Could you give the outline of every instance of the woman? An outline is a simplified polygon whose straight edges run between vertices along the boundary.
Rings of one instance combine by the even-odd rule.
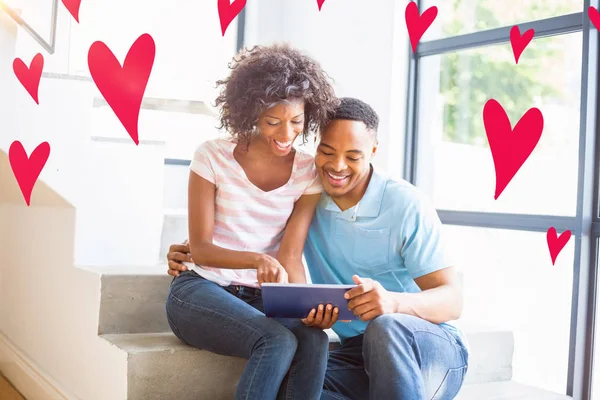
[[[302,253],[309,225],[322,190],[312,156],[294,148],[293,144],[300,134],[305,143],[310,131],[318,131],[326,122],[326,116],[339,104],[334,91],[317,62],[296,50],[284,45],[274,45],[242,51],[230,66],[232,71],[227,79],[217,82],[222,89],[216,103],[220,108],[221,127],[231,134],[231,138],[206,141],[197,149],[191,165],[188,191],[190,249],[195,266],[172,281],[166,305],[168,318],[172,330],[184,343],[216,353],[246,358],[248,362],[238,384],[236,399],[268,399],[281,398],[316,399],[320,397],[327,361],[328,337],[322,330],[305,326],[300,320],[276,320],[264,317],[260,287],[263,282],[306,283]]]

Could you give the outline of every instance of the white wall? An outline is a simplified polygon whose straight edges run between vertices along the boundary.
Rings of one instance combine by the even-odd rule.
[[[126,392],[124,362],[107,364],[119,356],[108,344],[97,336],[100,288],[99,276],[73,267],[76,212],[70,202],[81,203],[82,197],[77,185],[86,178],[78,173],[86,160],[85,149],[89,141],[85,127],[87,123],[85,109],[77,106],[86,102],[85,91],[78,90],[73,81],[57,88],[56,81],[44,79],[40,86],[40,107],[36,106],[16,80],[12,70],[12,60],[15,56],[15,24],[0,13],[0,166],[0,369],[9,379],[20,383],[19,388],[27,397],[35,400],[35,390],[19,366],[20,356],[44,374],[49,383],[75,398],[97,399],[110,398],[110,393]],[[51,156],[32,194],[30,208],[25,205],[9,164],[7,152],[13,140],[21,140],[29,153],[43,140],[51,142]],[[64,363],[65,356],[74,351],[79,355]],[[7,349],[16,349],[18,354]]]
[[[0,54],[4,54],[8,57],[14,56],[14,47],[16,31],[16,25],[10,21],[6,15],[0,12]],[[8,249],[6,245],[6,240],[8,239],[8,235],[6,215],[0,205],[0,289],[5,279],[4,277],[3,266],[7,257]],[[13,113],[13,103],[5,96],[0,96],[0,109],[4,113],[0,115],[0,120],[4,117],[9,118]],[[0,62],[0,82],[11,73],[11,66],[5,62]],[[7,191],[0,181],[0,197]],[[0,318],[0,332],[3,330],[4,322],[3,318]],[[2,137],[2,130],[0,130],[0,137]]]
[[[77,188],[82,205],[77,208],[77,223],[75,257],[77,265],[99,266],[106,265],[154,265],[158,260],[162,223],[164,144],[160,142],[141,143],[137,148],[129,139],[123,142],[110,142],[97,139],[89,141],[85,170],[80,168],[81,180]]]
[[[15,46],[17,30],[16,25],[6,14],[0,12],[0,54],[2,62],[0,62],[0,75],[1,89],[0,93],[6,93],[0,96],[0,120],[3,124],[9,123],[11,127],[15,125],[14,117],[16,108],[15,103],[11,97],[5,94],[9,92],[11,93],[15,90],[12,81],[15,77],[12,68],[12,61],[15,56]],[[9,129],[4,128],[0,130],[0,148],[5,148],[8,143],[8,139],[12,133]]]
[[[57,29],[57,47],[55,55],[49,55],[22,30],[18,28],[15,47],[14,22],[9,22],[14,33],[8,36],[4,31],[1,48],[0,79],[2,87],[0,94],[0,149],[7,152],[13,140],[21,140],[28,154],[43,141],[49,142],[51,147],[50,157],[39,178],[45,182],[77,208],[75,262],[80,265],[108,265],[115,264],[148,265],[158,261],[162,223],[162,201],[164,142],[145,140],[143,126],[141,126],[141,145],[135,146],[116,117],[108,107],[93,108],[94,98],[101,98],[100,93],[91,80],[69,79],[44,76],[41,80],[39,90],[39,106],[35,103],[14,76],[11,60],[16,56],[28,63],[37,51],[45,56],[45,73],[68,73],[70,14],[60,6],[59,21]]]
[[[336,92],[339,96],[357,97],[373,106],[380,116],[380,145],[375,163],[399,179],[402,173],[407,67],[408,63],[408,40],[403,16],[406,3],[393,0],[384,0],[367,2],[359,0],[326,0],[320,12],[315,1],[297,0],[262,0],[246,4],[247,18],[246,42],[248,46],[284,41],[305,51],[319,61],[324,69],[334,80]]]
[[[162,202],[162,176],[164,143],[143,141],[137,148],[127,136],[119,141],[110,142],[95,140],[91,135],[93,126],[97,125],[97,114],[103,111],[92,109],[93,99],[98,93],[92,82],[46,78],[42,78],[40,85],[40,106],[36,105],[12,75],[2,80],[3,86],[8,89],[0,94],[3,101],[11,103],[15,110],[2,116],[2,132],[0,136],[0,149],[7,151],[14,140],[20,140],[29,154],[43,141],[49,141],[51,148],[50,158],[39,177],[77,207],[77,240],[76,259],[78,264],[86,265],[127,264],[154,264],[158,259],[158,249],[160,241]],[[114,117],[115,132],[126,135]]]
[[[29,133],[51,128],[55,134],[51,145],[58,150],[55,155],[61,165],[45,171],[43,178],[77,206],[77,221],[75,258],[77,264],[97,266],[111,264],[146,265],[158,262],[162,226],[164,157],[190,158],[195,147],[203,141],[215,135],[214,123],[210,117],[173,112],[142,110],[139,118],[140,146],[134,146],[122,126],[109,107],[92,108],[93,100],[102,98],[92,81],[42,78],[40,98],[48,101],[38,106],[27,104],[18,114],[28,118],[35,111],[40,118],[19,130],[27,138],[36,137]],[[44,72],[88,77],[87,54],[90,45],[97,40],[105,41],[121,62],[133,42],[143,33],[151,33],[156,44],[156,57],[145,97],[181,101],[189,100],[206,101],[214,98],[214,81],[222,76],[233,53],[236,36],[236,23],[230,25],[225,37],[221,36],[216,4],[183,0],[169,3],[154,1],[129,0],[125,2],[92,0],[81,3],[80,24],[75,23],[64,7],[59,7],[56,53],[49,58]],[[17,54],[22,53],[25,59],[40,49],[27,35],[19,35]],[[187,185],[180,187],[169,187],[168,192],[187,198]]]
[[[23,360],[32,368],[51,386],[71,399],[102,400],[112,398],[125,398],[127,376],[125,354],[97,336],[98,319],[100,302],[100,276],[88,271],[74,267],[72,258],[75,220],[75,210],[68,205],[45,205],[56,203],[51,190],[46,187],[37,193],[36,200],[30,207],[19,204],[0,203],[0,219],[3,223],[4,248],[10,250],[0,258],[1,277],[0,288],[0,371],[10,379],[28,399],[35,400],[49,398],[40,395],[38,387],[31,382],[22,367]],[[6,155],[0,152],[0,162],[6,163]],[[5,183],[7,175],[0,176],[0,182]]]

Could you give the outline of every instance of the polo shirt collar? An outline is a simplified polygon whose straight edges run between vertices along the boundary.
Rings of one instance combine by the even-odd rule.
[[[357,217],[377,217],[379,214],[387,182],[386,176],[377,168],[371,165],[373,171],[366,191],[361,200],[353,207],[343,212],[343,213],[352,212]],[[324,206],[326,210],[341,213],[340,209],[330,196],[324,193]]]

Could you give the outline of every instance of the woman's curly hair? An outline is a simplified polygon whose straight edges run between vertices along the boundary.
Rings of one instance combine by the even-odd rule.
[[[325,72],[315,60],[286,44],[276,44],[268,46],[256,46],[251,49],[242,49],[229,65],[231,73],[226,79],[217,81],[217,86],[221,86],[220,93],[216,100],[216,106],[220,108],[220,129],[226,129],[238,142],[249,143],[253,130],[262,112],[280,102],[297,100],[304,101],[304,119],[303,142],[306,142],[310,132],[319,132],[326,123],[339,102]]]

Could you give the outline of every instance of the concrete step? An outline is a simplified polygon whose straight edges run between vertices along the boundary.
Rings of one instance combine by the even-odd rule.
[[[101,293],[98,328],[98,334],[113,333],[128,333],[170,332],[166,317],[165,304],[170,283],[173,278],[167,274],[167,264],[145,267],[113,266],[93,269],[101,274]]]
[[[235,392],[236,384],[246,363],[244,359],[217,355],[210,352],[193,348],[182,343],[172,333],[148,333],[146,334],[105,334],[100,336],[122,351],[127,361],[128,399],[161,399],[170,398],[182,400],[203,398],[218,399],[232,399]],[[511,380],[512,334],[501,331],[488,333],[478,332],[468,335],[474,339],[475,348],[471,361],[471,365],[465,381],[465,385],[473,385],[474,389],[469,389],[473,394],[463,399],[483,399],[487,397],[475,397],[481,393],[495,393],[483,384],[496,380]],[[329,332],[331,339],[336,340],[335,334]],[[481,344],[485,344],[486,348],[480,348]],[[506,351],[494,351],[502,348]]]
[[[166,272],[167,265],[157,265],[150,267],[109,267],[96,271],[101,273],[101,295],[98,330],[98,334],[128,334],[167,333],[170,338],[171,332],[166,319],[165,303],[169,285],[172,279]],[[514,339],[512,333],[504,330],[461,323],[456,324],[466,333],[471,350],[470,368],[466,378],[467,383],[480,383],[510,380],[512,376],[512,359],[514,347]],[[332,348],[337,340],[332,332]]]
[[[207,351],[194,349],[180,342],[174,335],[167,333],[155,333],[151,334],[111,334],[100,336],[124,352],[127,358],[127,400],[153,400],[174,399],[183,400],[212,399],[216,400],[227,399],[233,399],[238,379],[247,361],[234,357],[220,356]]]
[[[469,324],[458,323],[457,324],[465,334],[470,349],[469,364],[469,368],[465,380],[465,384],[473,384],[502,381],[506,381],[512,379],[512,363],[514,351],[514,337],[511,331]]]
[[[571,397],[555,393],[526,385],[513,381],[505,381],[501,382],[494,382],[479,384],[466,384],[455,399],[458,400],[562,400],[571,399]]]

